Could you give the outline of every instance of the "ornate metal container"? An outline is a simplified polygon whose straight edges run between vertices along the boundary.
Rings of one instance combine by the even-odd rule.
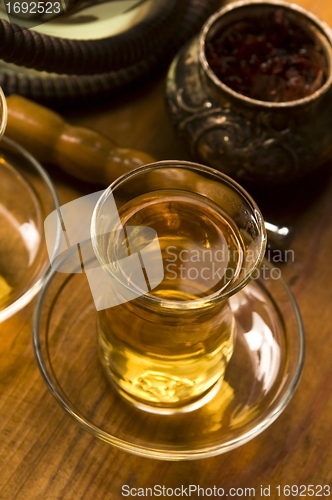
[[[279,0],[271,0],[259,1],[247,0],[230,4],[210,17],[199,34],[178,53],[169,70],[166,92],[168,106],[177,134],[183,138],[189,147],[192,155],[202,162],[240,180],[268,183],[279,183],[297,179],[320,166],[332,157],[332,32],[330,28],[311,13],[296,5]],[[277,7],[283,7],[297,24],[303,28],[322,48],[328,64],[328,75],[324,84],[310,96],[298,100],[278,103],[255,100],[233,91],[219,80],[208,64],[205,53],[205,44],[216,32],[252,13],[265,13]]]

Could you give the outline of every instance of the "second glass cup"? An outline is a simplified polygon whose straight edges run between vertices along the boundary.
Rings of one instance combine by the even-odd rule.
[[[235,329],[233,315],[227,299],[247,284],[263,259],[266,242],[266,235],[262,215],[248,193],[230,178],[212,169],[189,162],[165,161],[141,167],[120,178],[107,189],[98,201],[93,214],[91,232],[93,249],[103,271],[109,279],[107,286],[100,286],[101,302],[98,308],[98,343],[101,360],[108,377],[117,390],[127,401],[145,410],[161,413],[176,413],[196,409],[212,398],[222,382],[226,367],[234,348]]]

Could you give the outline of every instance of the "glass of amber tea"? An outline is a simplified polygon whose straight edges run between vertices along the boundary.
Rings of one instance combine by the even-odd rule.
[[[103,273],[109,280],[109,285],[101,287],[102,300],[98,306],[98,346],[101,362],[109,379],[120,395],[135,406],[153,412],[170,414],[193,410],[210,400],[219,388],[235,345],[236,332],[233,315],[228,299],[242,288],[252,279],[264,256],[266,236],[262,215],[255,203],[243,188],[224,174],[197,164],[180,161],[163,161],[141,167],[118,179],[108,188],[97,202],[92,219],[91,236],[93,249]]]

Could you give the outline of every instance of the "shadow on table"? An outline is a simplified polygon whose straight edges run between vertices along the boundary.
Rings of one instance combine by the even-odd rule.
[[[327,191],[331,184],[332,172],[332,163],[327,163],[319,170],[310,174],[299,181],[288,183],[284,185],[275,185],[271,186],[246,184],[245,187],[257,203],[266,219],[277,223],[292,224],[315,204]]]

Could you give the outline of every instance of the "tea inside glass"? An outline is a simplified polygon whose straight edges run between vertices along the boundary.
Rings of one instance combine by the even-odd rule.
[[[101,361],[108,377],[121,395],[130,402],[146,410],[164,413],[174,413],[197,408],[212,397],[222,381],[234,348],[234,318],[227,298],[244,286],[250,279],[251,274],[258,266],[264,252],[265,232],[261,214],[246,193],[227,177],[208,168],[185,162],[159,162],[136,170],[115,183],[106,191],[97,204],[92,221],[92,239],[96,256],[107,272],[135,292],[133,300],[118,299],[118,305],[99,311],[98,343]],[[128,255],[137,255],[146,281],[146,290],[136,283],[135,270],[130,273],[120,265]],[[120,218],[113,218],[108,200],[114,197]],[[159,255],[162,263],[162,274],[159,280],[155,281],[153,272],[157,269]],[[151,234],[157,234],[157,240],[152,238]]]

